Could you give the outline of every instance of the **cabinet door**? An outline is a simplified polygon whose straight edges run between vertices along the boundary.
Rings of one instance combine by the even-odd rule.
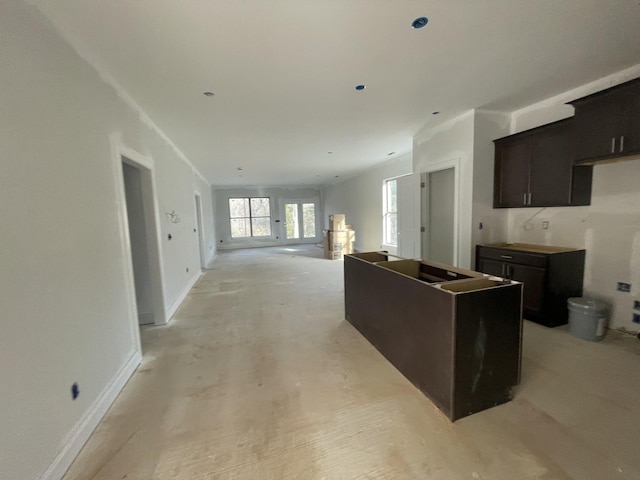
[[[576,161],[586,161],[599,158],[614,156],[619,150],[619,143],[622,132],[621,123],[624,101],[619,93],[611,92],[576,103],[575,124],[575,137]]]
[[[528,191],[530,145],[529,138],[511,141],[496,143],[496,159],[494,181],[494,207],[517,207],[525,205],[527,200],[526,195]]]
[[[502,262],[480,258],[478,261],[477,270],[483,273],[500,277],[506,277],[505,264]]]
[[[523,283],[523,308],[531,314],[538,314],[542,313],[544,305],[545,277],[546,270],[545,269],[515,264],[508,264],[509,278]]]
[[[623,131],[624,139],[620,141],[623,142],[622,152],[626,155],[640,152],[640,84],[636,84],[633,88],[629,89],[627,100],[625,103],[625,117],[628,118]]]
[[[530,206],[555,206],[570,205],[572,198],[572,176],[574,161],[571,123],[561,123],[540,132],[531,138],[530,187]]]

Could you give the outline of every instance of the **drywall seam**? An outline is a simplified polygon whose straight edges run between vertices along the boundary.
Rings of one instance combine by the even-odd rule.
[[[102,80],[113,88],[121,99],[138,114],[140,121],[148,127],[156,132],[170,147],[183,162],[191,168],[193,173],[199,176],[206,184],[210,184],[207,180],[187,157],[153,120],[149,116],[133,98],[107,70],[89,51],[86,47],[71,34],[63,30],[36,5],[41,14],[49,21],[58,35],[69,44],[79,57],[96,70]]]
[[[93,404],[71,430],[68,435],[69,439],[48,468],[38,479],[42,480],[58,480],[62,478],[88,439],[104,416],[142,360],[141,351],[135,350],[118,372],[101,393]]]
[[[187,285],[181,294],[177,298],[171,306],[165,310],[167,322],[171,320],[173,316],[193,287],[202,276],[204,272],[200,271],[199,275],[195,275]]]

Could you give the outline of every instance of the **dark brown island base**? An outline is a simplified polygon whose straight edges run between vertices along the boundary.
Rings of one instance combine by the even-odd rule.
[[[519,383],[520,376],[522,333],[522,283],[428,261],[399,259],[384,252],[370,252],[344,255],[345,305],[346,319],[408,379],[430,399],[452,421],[509,401],[512,387]]]

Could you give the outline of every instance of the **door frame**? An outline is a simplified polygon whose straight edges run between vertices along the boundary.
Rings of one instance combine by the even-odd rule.
[[[420,211],[421,228],[420,237],[420,251],[422,259],[426,259],[426,255],[428,243],[429,216],[428,199],[428,176],[432,173],[453,168],[454,170],[454,186],[453,241],[453,266],[459,266],[460,261],[459,257],[460,253],[459,211],[460,205],[460,158],[455,158],[449,160],[438,162],[425,166],[420,173],[421,190]]]
[[[282,243],[289,244],[314,243],[318,243],[322,238],[319,219],[321,218],[319,214],[320,202],[319,196],[309,199],[281,199],[280,204],[280,216],[281,220],[280,225],[281,232],[280,233]],[[315,223],[315,237],[309,238],[304,238],[303,236],[293,239],[286,239],[286,217],[285,204],[298,204],[299,208],[299,214],[302,214],[302,204],[307,203],[314,203]],[[304,235],[302,230],[299,234]]]
[[[203,213],[201,196],[200,192],[196,190],[194,193],[194,195],[196,210],[195,214],[198,233],[199,248],[200,258],[200,263],[201,271],[207,268],[207,262],[205,245],[206,245],[205,237],[204,232],[204,220]]]
[[[165,325],[168,320],[164,302],[164,294],[162,252],[159,212],[156,191],[155,169],[153,160],[126,146],[123,142],[120,133],[110,135],[112,155],[112,160],[120,234],[122,266],[125,273],[125,287],[128,293],[128,307],[134,342],[140,352],[141,350],[134,277],[124,182],[122,163],[126,163],[136,168],[140,171],[147,242],[147,253],[149,257],[152,302],[155,325]]]

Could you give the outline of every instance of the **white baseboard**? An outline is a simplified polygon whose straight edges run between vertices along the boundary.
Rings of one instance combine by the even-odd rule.
[[[193,277],[187,285],[183,291],[178,297],[174,303],[166,310],[166,319],[168,323],[175,313],[198,280],[199,280],[203,273],[201,271],[200,274]]]
[[[104,416],[142,360],[141,351],[135,351],[105,388],[93,404],[85,413],[68,434],[69,439],[48,468],[39,478],[39,480],[58,480],[62,478],[90,436]]]

